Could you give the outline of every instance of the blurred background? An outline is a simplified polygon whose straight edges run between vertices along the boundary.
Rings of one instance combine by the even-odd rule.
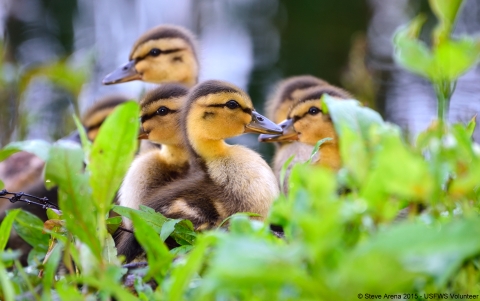
[[[424,33],[427,41],[435,22],[426,0],[306,0],[298,1],[276,0],[175,0],[3,0],[0,9],[2,40],[3,45],[0,66],[0,147],[11,141],[37,138],[52,141],[67,135],[74,130],[72,113],[81,114],[100,97],[113,93],[124,93],[136,99],[152,85],[136,82],[102,87],[101,81],[104,76],[126,61],[132,45],[142,32],[156,25],[167,23],[185,26],[197,35],[200,47],[201,80],[212,79],[227,80],[247,90],[254,100],[257,110],[263,112],[263,103],[276,81],[292,75],[311,74],[348,89],[363,103],[379,111],[385,119],[400,125],[413,137],[436,117],[436,102],[433,90],[427,82],[398,68],[392,58],[392,36],[395,30],[421,11],[430,17]],[[480,91],[479,69],[475,68],[459,80],[451,105],[450,120],[466,122],[480,111]],[[456,34],[480,32],[480,3],[475,0],[466,0],[456,28]],[[272,148],[256,143],[256,136],[246,134],[239,142],[261,151],[268,159]],[[477,142],[480,137],[478,130],[476,136]]]

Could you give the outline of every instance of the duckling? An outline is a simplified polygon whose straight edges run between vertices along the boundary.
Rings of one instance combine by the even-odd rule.
[[[338,143],[338,137],[335,131],[333,123],[329,115],[322,112],[320,99],[325,93],[340,100],[351,98],[349,93],[339,88],[330,85],[311,88],[305,91],[305,93],[291,109],[286,120],[279,125],[283,128],[283,134],[274,138],[271,136],[258,138],[264,141],[268,139],[271,141],[298,141],[313,146],[320,140],[326,138],[332,138],[332,140],[327,141],[322,144],[319,151],[321,157],[314,163],[337,171],[341,166],[341,161]]]
[[[279,123],[286,119],[288,113],[293,105],[299,98],[305,90],[314,87],[329,85],[326,81],[309,75],[302,75],[288,78],[280,82],[277,86],[272,96],[267,101],[265,106],[266,116],[276,123]],[[294,156],[287,171],[284,181],[288,182],[290,167],[299,162],[304,162],[308,160],[313,150],[312,146],[296,141],[285,141],[276,143],[276,149],[272,164],[273,171],[279,183],[281,171],[285,163],[290,157]]]
[[[167,183],[173,181],[185,175],[189,168],[189,152],[184,142],[180,124],[181,109],[188,90],[185,86],[177,84],[165,84],[147,93],[140,103],[141,111],[142,132],[139,137],[155,143],[162,144],[162,148],[141,154],[134,159],[126,175],[119,191],[119,204],[123,206],[138,209],[139,205],[156,189],[163,187]],[[124,223],[127,228],[131,227],[130,220],[124,218]]]
[[[272,122],[255,111],[248,95],[238,87],[225,82],[209,80],[196,86],[189,94],[185,104],[182,125],[190,153],[192,170],[195,175],[191,175],[183,181],[178,181],[168,187],[159,194],[153,195],[146,201],[168,217],[175,217],[192,218],[197,229],[215,225],[234,213],[241,212],[252,212],[260,215],[259,219],[265,219],[271,204],[278,194],[278,189],[276,180],[270,168],[259,154],[243,146],[237,145],[229,145],[223,140],[249,132],[266,133],[278,133],[282,130]],[[218,216],[212,219],[199,216],[195,207],[203,203],[211,203]],[[209,201],[199,199],[197,195],[208,196]],[[194,194],[183,193],[189,191]]]
[[[175,82],[191,87],[197,83],[199,65],[196,50],[196,41],[191,32],[184,28],[172,25],[160,25],[149,30],[142,35],[135,43],[129,55],[129,62],[110,73],[103,80],[103,84],[107,85],[121,83],[136,80],[154,83],[168,83]]]
[[[278,184],[268,164],[255,152],[243,146],[237,145],[229,145],[223,140],[249,132],[277,134],[282,132],[281,128],[255,111],[249,96],[236,86],[224,82],[210,80],[195,86],[189,93],[183,108],[181,126],[190,156],[190,167],[188,175],[154,191],[144,199],[143,204],[153,208],[167,217],[187,219],[192,221],[196,230],[202,230],[217,226],[227,217],[238,212],[251,212],[260,215],[255,219],[264,220],[272,203],[279,193]],[[134,258],[140,251],[133,235],[129,235],[118,246],[118,253],[127,256],[127,261]]]

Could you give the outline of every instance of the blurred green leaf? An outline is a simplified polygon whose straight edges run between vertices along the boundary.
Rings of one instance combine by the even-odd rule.
[[[42,299],[46,301],[51,299],[52,301],[51,290],[55,281],[55,277],[61,258],[63,249],[61,244],[56,244],[53,250],[48,254],[48,258],[46,262],[44,267],[43,280],[42,282],[43,286],[43,292]]]
[[[435,45],[438,45],[445,41],[449,36],[452,30],[457,16],[461,6],[462,6],[463,0],[429,0],[430,7],[438,19],[439,23],[434,31],[434,41]]]
[[[43,252],[46,253],[48,249],[49,238],[48,234],[43,233],[43,221],[35,215],[27,211],[21,210],[16,217],[13,226],[18,235],[30,245],[34,248]]]
[[[9,301],[14,301],[15,299],[15,290],[12,283],[9,278],[8,273],[2,261],[0,261],[0,281],[1,285],[0,296],[2,300]]]
[[[175,229],[175,225],[179,223],[182,220],[178,219],[170,219],[172,220],[167,220],[162,226],[162,228],[160,234],[162,241],[165,241]]]
[[[119,264],[119,262],[117,258],[117,250],[115,247],[115,243],[111,235],[107,234],[105,241],[103,252],[103,257],[107,263]]]
[[[4,189],[4,185],[3,181],[0,180],[0,189]]]
[[[480,58],[480,40],[467,37],[464,37],[457,40],[447,40],[440,44],[434,50],[434,60],[428,78],[434,82],[441,82],[442,80],[453,81],[457,80],[459,77],[470,69],[477,63]]]
[[[118,106],[115,110],[105,121],[102,125],[92,147],[89,168],[91,174],[90,179],[90,184],[95,202],[100,214],[106,213],[110,207],[112,200],[120,185],[124,175],[128,169],[135,153],[138,142],[138,132],[139,124],[138,120],[139,112],[139,107],[137,103],[129,102]]]
[[[167,247],[153,228],[138,215],[136,213],[132,213],[131,217],[135,229],[134,233],[137,240],[147,254],[147,259],[149,267],[149,271],[146,277],[153,277],[160,284],[166,275],[172,259],[173,257],[169,252]]]
[[[185,290],[194,274],[199,272],[206,259],[205,255],[208,248],[214,244],[217,240],[216,236],[207,234],[199,237],[192,252],[188,254],[187,258],[183,264],[177,264],[172,270],[172,274],[169,288],[167,292],[167,300],[182,300]]]
[[[79,134],[82,146],[85,156],[86,163],[88,164],[90,156],[92,145],[92,144],[88,138],[87,135],[86,131],[84,127],[79,119],[76,115],[73,115],[73,117],[77,130]]]
[[[58,185],[59,189],[59,204],[66,222],[67,229],[84,243],[90,247],[94,255],[100,260],[101,254],[101,244],[97,236],[97,224],[95,212],[95,207],[92,200],[91,191],[88,185],[88,177],[83,170],[83,152],[81,148],[78,144],[66,141],[59,141],[52,146],[46,166],[45,171],[45,176],[47,183],[50,182],[50,185]]]
[[[423,157],[413,152],[402,140],[398,131],[387,130],[385,131],[379,131],[380,139],[378,147],[378,151],[374,159],[375,163],[375,167],[371,172],[360,194],[371,202],[379,204],[384,201],[386,195],[392,195],[404,198],[416,200],[427,200],[432,194],[434,182],[429,170],[428,166]]]
[[[475,114],[475,115],[470,121],[467,125],[467,131],[470,136],[471,137],[472,137],[476,127],[476,120],[477,114]]]
[[[13,142],[3,148],[0,152],[0,161],[2,161],[9,157],[15,153],[22,151],[28,152],[33,154],[45,161],[48,159],[48,155],[51,144],[43,140],[29,140],[25,141]]]
[[[395,53],[394,57],[396,62],[411,72],[420,75],[429,79],[433,74],[433,65],[434,59],[432,53],[424,43],[418,39],[419,32],[426,20],[425,16],[421,15],[415,18],[406,26],[399,29],[395,34],[394,39]]]
[[[0,225],[0,251],[4,250],[8,241],[13,223],[16,217],[19,213],[21,209],[16,209],[8,212],[6,217],[3,220]]]
[[[52,219],[59,220],[64,219],[62,218],[63,214],[60,210],[59,210],[51,208],[47,208],[46,211],[48,219]]]
[[[106,223],[108,232],[111,234],[115,233],[115,232],[121,224],[122,223],[122,219],[120,216],[117,216],[106,219]]]

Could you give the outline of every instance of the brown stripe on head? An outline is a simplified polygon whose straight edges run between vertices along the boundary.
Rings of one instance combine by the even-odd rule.
[[[311,88],[306,91],[305,92],[299,100],[299,102],[304,102],[310,100],[314,100],[319,99],[325,94],[327,94],[333,97],[339,98],[342,99],[347,99],[352,98],[352,95],[348,92],[340,88],[334,86],[328,85],[327,86],[323,86]]]
[[[283,119],[281,118],[275,118],[281,106],[281,104],[287,101],[293,101],[294,96],[295,92],[318,86],[327,85],[329,84],[326,81],[310,75],[303,75],[291,77],[282,81],[277,84],[275,89],[271,96],[268,99],[265,105],[265,110],[267,118],[275,121],[275,119]],[[287,111],[284,115],[285,115],[289,112]]]
[[[93,127],[99,127],[101,124],[116,106],[122,104],[130,99],[124,95],[110,95],[100,99],[96,102],[82,115],[81,120],[82,123],[87,129]]]
[[[133,55],[136,49],[142,44],[148,41],[153,40],[165,39],[174,38],[178,38],[184,40],[191,48],[194,55],[197,59],[196,48],[196,40],[193,34],[188,30],[182,27],[173,25],[161,25],[151,29],[147,31],[138,38],[131,50],[129,57],[130,60],[133,59]]]
[[[147,107],[152,103],[158,100],[162,99],[166,99],[177,98],[185,96],[188,94],[188,90],[185,86],[180,84],[168,83],[169,84],[164,84],[148,92],[147,93],[140,102],[140,106],[142,107],[142,110]]]

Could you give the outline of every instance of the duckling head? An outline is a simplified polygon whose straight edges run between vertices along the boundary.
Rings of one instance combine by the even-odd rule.
[[[121,83],[136,80],[140,80],[153,83],[165,83],[174,82],[181,83],[188,86],[192,86],[197,82],[198,72],[198,63],[195,38],[187,29],[178,26],[170,25],[162,25],[151,29],[143,34],[135,43],[130,53],[129,60],[125,65],[121,66],[106,76],[103,80],[103,84],[107,85]]]
[[[116,106],[125,102],[130,99],[123,95],[110,95],[100,99],[83,114],[81,121],[86,130],[88,138],[92,141],[94,141],[99,131],[100,127],[108,116],[112,113]]]
[[[231,84],[220,81],[211,80],[202,83],[194,87],[190,92],[187,99],[185,115],[184,119],[186,123],[187,137],[190,139],[198,139],[215,141],[233,137],[248,132],[279,134],[283,130],[274,123],[254,110],[252,102],[249,96],[239,88]]]
[[[159,87],[154,89],[147,93],[140,103],[141,109],[141,117],[142,131],[140,138],[149,139],[151,142],[170,145],[179,145],[183,143],[183,138],[180,126],[181,109],[189,89],[179,84],[164,84]]]
[[[314,87],[328,85],[326,81],[310,75],[303,75],[291,77],[280,82],[277,86],[272,96],[267,100],[265,108],[266,110],[266,116],[276,123],[279,123],[286,119],[289,112],[292,106],[302,95],[305,90]]]
[[[279,124],[283,131],[282,135],[259,135],[259,141],[264,142],[272,142],[293,141],[297,140],[305,144],[314,145],[320,140],[326,138],[333,138],[336,143],[337,137],[333,123],[329,115],[324,113],[322,110],[321,98],[325,93],[339,100],[351,98],[349,93],[339,88],[329,85],[327,86],[313,87],[305,90],[303,95],[291,109],[286,120]]]

